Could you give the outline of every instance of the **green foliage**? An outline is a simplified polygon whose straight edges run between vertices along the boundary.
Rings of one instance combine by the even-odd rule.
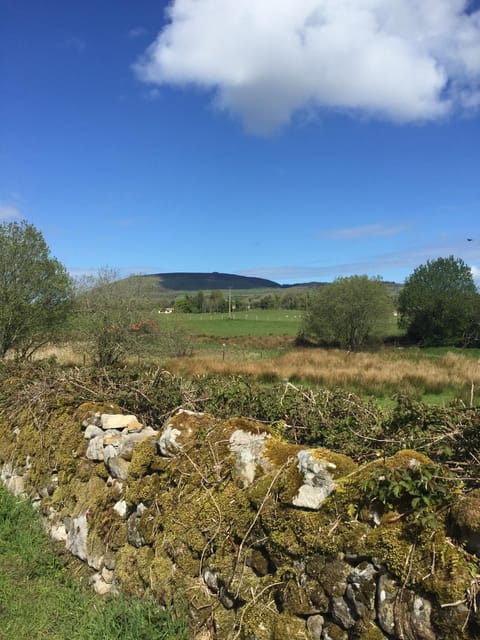
[[[461,482],[444,468],[436,463],[430,463],[422,464],[418,463],[403,467],[379,467],[365,480],[360,485],[361,490],[368,501],[379,502],[389,510],[394,510],[411,512],[412,519],[423,524],[435,524],[434,510],[452,503],[454,499],[456,490],[460,490]]]
[[[4,357],[8,350],[14,349],[19,358],[29,357],[39,346],[52,337],[53,333],[65,319],[70,306],[72,289],[70,279],[63,265],[50,255],[49,249],[40,231],[25,221],[0,224],[0,358]]]
[[[113,598],[102,599],[70,576],[66,567],[47,539],[37,514],[29,502],[13,498],[4,488],[0,488],[0,612],[1,620],[0,639],[14,638],[18,640],[98,640],[187,640],[188,632],[185,617],[160,607],[150,598],[139,599],[125,595]]]
[[[304,318],[302,334],[307,337],[311,337],[326,345],[337,345],[351,350],[355,350],[385,335],[389,320],[393,312],[393,304],[385,286],[379,279],[371,279],[366,276],[353,276],[338,279],[331,284],[320,288],[312,298],[310,307]]]
[[[474,315],[479,312],[478,297],[470,268],[461,259],[450,256],[446,258],[438,258],[416,268],[406,281],[404,287],[399,295],[400,325],[406,328],[409,339],[427,345],[441,345],[472,342],[471,332],[476,333],[479,318]]]

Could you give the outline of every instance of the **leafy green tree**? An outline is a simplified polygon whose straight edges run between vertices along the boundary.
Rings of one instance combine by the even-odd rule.
[[[466,333],[471,326],[475,312],[476,289],[471,270],[462,259],[450,256],[446,258],[439,258],[417,267],[407,279],[404,287],[399,295],[398,306],[400,317],[400,325],[407,330],[407,336],[413,341],[428,345],[444,345],[467,341]]]
[[[19,358],[28,357],[43,344],[52,339],[59,326],[65,319],[69,310],[72,296],[72,283],[64,267],[57,259],[53,258],[41,232],[27,221],[0,223],[0,358],[4,357],[9,350],[14,350]]]
[[[352,350],[358,349],[371,341],[384,336],[393,313],[393,304],[385,286],[381,280],[363,275],[340,278],[328,285],[322,286],[312,295],[308,310],[305,314],[301,330],[302,337],[315,339],[323,344],[335,345]]]
[[[228,301],[224,297],[222,290],[212,290],[209,296],[208,301],[209,312],[224,312],[228,311]]]

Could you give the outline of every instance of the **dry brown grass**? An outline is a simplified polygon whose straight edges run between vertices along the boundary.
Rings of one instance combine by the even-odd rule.
[[[441,393],[447,390],[469,389],[473,383],[475,389],[480,388],[480,363],[473,359],[460,355],[449,353],[441,357],[412,359],[406,353],[389,350],[372,353],[348,353],[339,350],[305,349],[297,349],[272,358],[250,359],[235,357],[228,353],[223,360],[223,354],[198,355],[187,359],[178,359],[168,362],[168,368],[173,372],[192,375],[197,375],[209,373],[224,375],[248,375],[267,380],[303,380],[330,387],[347,387],[363,392],[381,395],[388,393]]]
[[[287,351],[275,356],[265,357],[265,352],[254,350],[256,344],[252,342],[250,350],[228,344],[224,351],[218,349],[182,358],[174,358],[162,362],[149,358],[144,360],[136,356],[129,359],[129,364],[139,366],[156,363],[179,375],[247,375],[267,381],[285,380],[310,382],[330,388],[341,387],[347,388],[357,393],[380,396],[386,396],[398,393],[416,396],[427,394],[459,396],[468,401],[480,395],[480,361],[459,354],[449,353],[440,357],[429,357],[425,355],[414,355],[407,349],[403,350],[387,349],[372,353],[348,353],[342,350],[306,349],[299,348]],[[84,349],[68,345],[51,347],[38,352],[36,358],[55,357],[59,363],[71,365],[91,364],[90,354]]]

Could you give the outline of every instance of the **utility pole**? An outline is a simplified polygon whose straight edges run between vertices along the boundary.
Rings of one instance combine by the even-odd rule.
[[[230,286],[229,289],[228,305],[229,309],[229,318],[232,318],[232,290]]]

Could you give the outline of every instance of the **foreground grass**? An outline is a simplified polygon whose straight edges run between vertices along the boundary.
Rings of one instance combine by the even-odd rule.
[[[125,596],[108,599],[102,599],[69,574],[65,565],[54,551],[42,528],[36,513],[27,501],[19,501],[8,494],[4,488],[0,486],[0,640],[7,640],[140,640],[187,640],[186,622],[159,607],[149,599],[136,599]]]

